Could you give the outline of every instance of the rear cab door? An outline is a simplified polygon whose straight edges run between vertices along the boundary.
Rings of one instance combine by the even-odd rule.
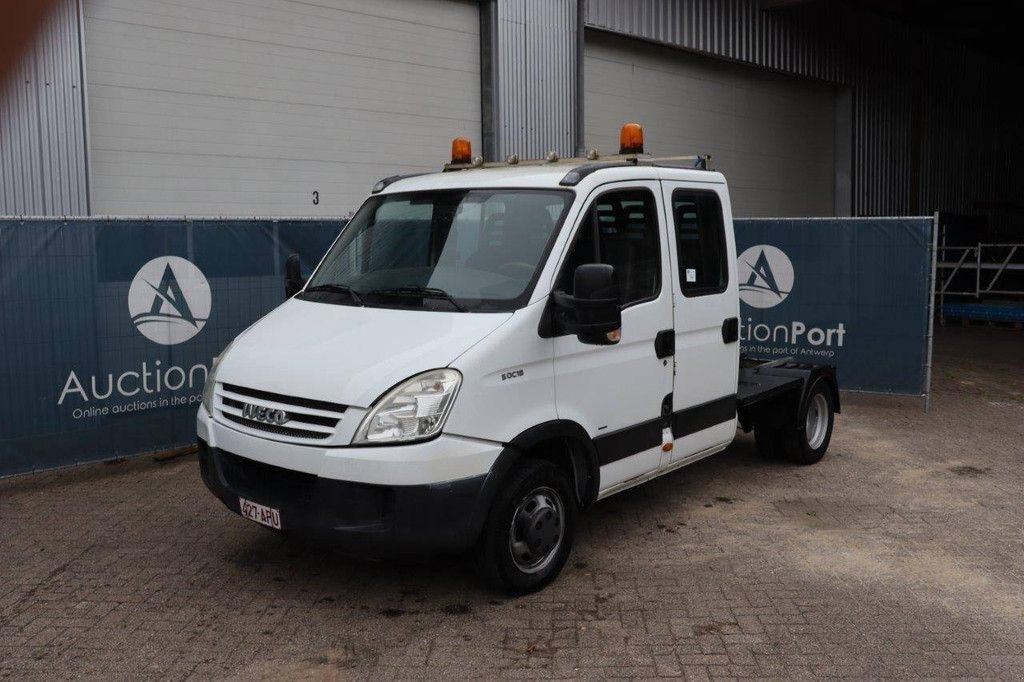
[[[662,180],[662,196],[669,236],[671,261],[670,278],[674,295],[675,371],[673,379],[672,463],[697,459],[725,447],[736,435],[736,398],[739,364],[738,322],[739,308],[735,245],[728,191],[723,183]]]

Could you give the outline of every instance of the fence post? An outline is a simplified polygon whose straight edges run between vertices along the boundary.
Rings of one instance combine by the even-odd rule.
[[[939,212],[933,213],[933,223],[930,248],[931,254],[931,262],[929,288],[927,347],[924,382],[925,390],[925,400],[924,411],[929,413],[931,397],[931,382],[934,334],[935,304],[937,269],[939,220]]]
[[[941,326],[945,326],[944,307],[944,303],[946,286],[944,281],[943,285],[939,290],[939,318]],[[945,226],[941,226],[941,246],[939,250],[942,254],[943,259],[947,258],[946,235]],[[936,268],[935,276],[937,277],[937,270]]]
[[[981,243],[979,242],[976,247],[976,281],[975,298],[980,301],[980,295],[981,291],[980,284],[981,279],[982,251]]]

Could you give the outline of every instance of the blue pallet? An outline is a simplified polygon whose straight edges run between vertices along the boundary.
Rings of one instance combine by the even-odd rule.
[[[992,303],[988,304],[976,303],[946,303],[943,307],[943,313],[944,317],[958,318],[974,320],[1013,322],[1024,322],[1024,305],[1016,304],[1000,304]]]

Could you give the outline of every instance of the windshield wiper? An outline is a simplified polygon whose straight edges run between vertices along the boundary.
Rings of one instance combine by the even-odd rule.
[[[304,291],[304,293],[327,292],[348,294],[355,303],[360,306],[365,305],[360,294],[354,289],[347,285],[332,283],[326,283],[308,287]]]
[[[456,309],[461,312],[465,312],[468,310],[461,304],[449,293],[442,289],[432,287],[410,286],[397,287],[373,290],[363,293],[367,295],[402,296],[442,299],[447,301]]]

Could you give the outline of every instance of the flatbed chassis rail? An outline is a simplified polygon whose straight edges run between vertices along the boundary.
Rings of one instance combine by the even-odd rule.
[[[840,413],[840,402],[835,366],[797,362],[791,358],[783,358],[771,361],[760,360],[743,356],[740,361],[739,377],[737,395],[737,415],[740,427],[745,433],[761,426],[786,431],[803,428],[798,415],[803,414],[804,404],[812,388],[822,381],[829,387],[835,412]]]

